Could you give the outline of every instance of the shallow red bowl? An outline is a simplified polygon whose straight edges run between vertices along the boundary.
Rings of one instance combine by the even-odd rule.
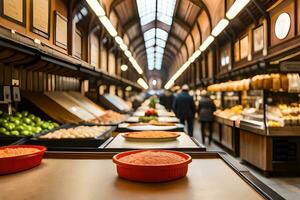
[[[0,149],[9,148],[35,148],[41,150],[39,151],[31,154],[16,156],[12,157],[0,158],[0,175],[8,174],[17,172],[32,168],[40,164],[46,149],[44,146],[32,145],[14,145],[10,146],[6,146],[0,147]]]
[[[191,156],[180,152],[164,150],[135,150],[133,151],[128,151],[118,154],[113,157],[113,161],[117,167],[117,172],[119,176],[126,179],[135,181],[148,182],[162,182],[169,181],[181,178],[187,175],[188,168],[188,164],[192,162]],[[153,166],[147,165],[137,165],[120,162],[119,159],[125,156],[143,151],[166,152],[175,154],[182,157],[186,160],[179,163],[167,165],[157,165]]]

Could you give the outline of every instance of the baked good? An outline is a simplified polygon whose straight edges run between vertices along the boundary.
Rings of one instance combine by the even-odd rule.
[[[127,164],[140,165],[152,166],[165,165],[172,165],[181,163],[186,161],[186,159],[181,156],[178,155],[173,153],[158,151],[141,151],[143,152],[133,153],[135,154],[130,154],[119,159],[119,161]]]

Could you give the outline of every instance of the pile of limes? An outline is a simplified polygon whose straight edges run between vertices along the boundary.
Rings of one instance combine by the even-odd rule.
[[[1,135],[14,136],[30,136],[41,132],[44,131],[50,130],[59,126],[60,125],[56,123],[51,121],[43,121],[41,118],[30,113],[28,111],[16,112],[11,115],[9,115],[0,111],[0,133]]]

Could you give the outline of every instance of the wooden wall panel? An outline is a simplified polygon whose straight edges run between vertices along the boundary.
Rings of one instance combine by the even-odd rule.
[[[297,32],[299,36],[300,33],[300,0],[297,0]]]
[[[186,44],[188,48],[187,47],[188,53],[188,57],[189,57],[193,54],[195,50],[194,49],[194,43],[192,39],[191,35],[188,35],[188,36],[186,40]]]
[[[53,11],[57,10],[62,14],[67,17],[67,9],[66,5],[63,0],[50,0],[51,4],[50,17],[50,21],[49,38],[47,39],[41,36],[30,31],[30,15],[31,17],[30,8],[30,0],[26,0],[26,27],[24,27],[8,20],[4,18],[0,17],[0,24],[6,28],[15,30],[18,33],[24,36],[34,39],[36,38],[46,45],[47,45],[54,49],[63,53],[67,53],[67,51],[58,47],[54,45],[54,16],[55,12]]]
[[[57,11],[62,15],[67,18],[68,14],[67,2],[63,0],[56,0],[55,3],[55,7],[56,11]]]
[[[100,45],[100,67],[103,71],[107,72],[107,53],[106,49],[102,43]]]
[[[99,59],[100,54],[99,49],[99,40],[98,35],[95,34],[97,33],[92,33],[90,36],[90,64],[97,68],[99,68],[99,63],[100,57]]]
[[[283,42],[295,36],[295,4],[294,0],[286,0],[284,1],[272,10],[270,12],[270,16],[271,30],[270,34],[271,38],[270,40],[271,42],[271,46],[273,46]],[[276,20],[281,13],[285,13],[284,12],[288,13],[290,15],[291,21],[291,26],[288,34],[287,37],[281,40],[276,37],[275,32],[275,26]]]
[[[213,53],[210,49],[210,51],[208,51],[207,58],[208,75],[208,78],[212,78],[214,76],[213,73],[214,73],[213,68],[214,67],[213,64],[214,66],[213,59]]]
[[[214,27],[225,15],[225,0],[218,0],[214,1],[210,0],[203,0],[203,1],[206,5],[209,11],[212,21],[212,26]]]
[[[116,69],[115,56],[113,52],[109,52],[108,59],[108,70],[109,74],[115,75],[116,73]]]
[[[210,31],[209,19],[206,13],[207,12],[202,12],[199,17],[198,19],[198,23],[201,29],[202,42],[210,35],[211,29]]]
[[[195,45],[195,48],[199,48],[200,46],[201,40],[201,36],[199,31],[197,25],[192,29],[191,35],[192,34]]]
[[[268,171],[272,170],[271,164],[272,164],[271,138],[246,131],[241,129],[240,132],[240,155],[241,159],[246,161],[259,168],[263,170]]]

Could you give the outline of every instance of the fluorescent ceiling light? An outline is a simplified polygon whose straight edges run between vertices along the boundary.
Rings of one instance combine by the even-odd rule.
[[[130,51],[128,49],[127,51],[126,49],[125,54],[128,58],[132,57],[132,55]]]
[[[110,21],[106,16],[102,16],[104,17],[100,17],[100,20],[103,25],[111,36],[113,37],[117,36],[117,32],[116,30]]]
[[[121,37],[117,36],[115,38],[116,43],[120,45],[123,44],[123,41]]]
[[[128,48],[126,44],[122,43],[121,45],[120,43],[120,49],[124,51],[126,51]]]
[[[166,89],[170,89],[174,84],[174,82],[170,80],[171,81],[168,81],[164,87]]]
[[[86,0],[86,1],[90,7],[98,17],[100,17],[105,16],[105,12],[103,8],[99,2],[97,1],[99,0]]]
[[[149,88],[147,83],[146,83],[144,79],[140,78],[137,80],[137,83],[146,90]]]
[[[153,79],[152,81],[152,85],[156,86],[157,82],[157,80]]]
[[[136,61],[133,57],[130,57],[129,60],[134,68],[135,68],[138,73],[141,74],[143,73],[143,71]]]
[[[224,19],[221,19],[218,23],[213,29],[211,33],[214,37],[216,37],[228,26],[229,22],[228,20],[223,18]]]
[[[249,0],[236,0],[226,13],[226,17],[231,20],[232,19],[236,16],[237,16],[238,13],[251,1]]]
[[[121,70],[125,72],[126,70],[127,72],[128,66],[124,64],[125,65],[121,65]]]
[[[188,61],[191,63],[193,63],[195,60],[196,59],[192,56],[191,56]]]
[[[214,40],[214,37],[213,36],[209,36],[202,44],[199,49],[201,50],[199,51],[205,51],[208,47]]]
[[[192,56],[195,61],[201,54],[201,51],[200,50],[196,50],[193,54]]]

